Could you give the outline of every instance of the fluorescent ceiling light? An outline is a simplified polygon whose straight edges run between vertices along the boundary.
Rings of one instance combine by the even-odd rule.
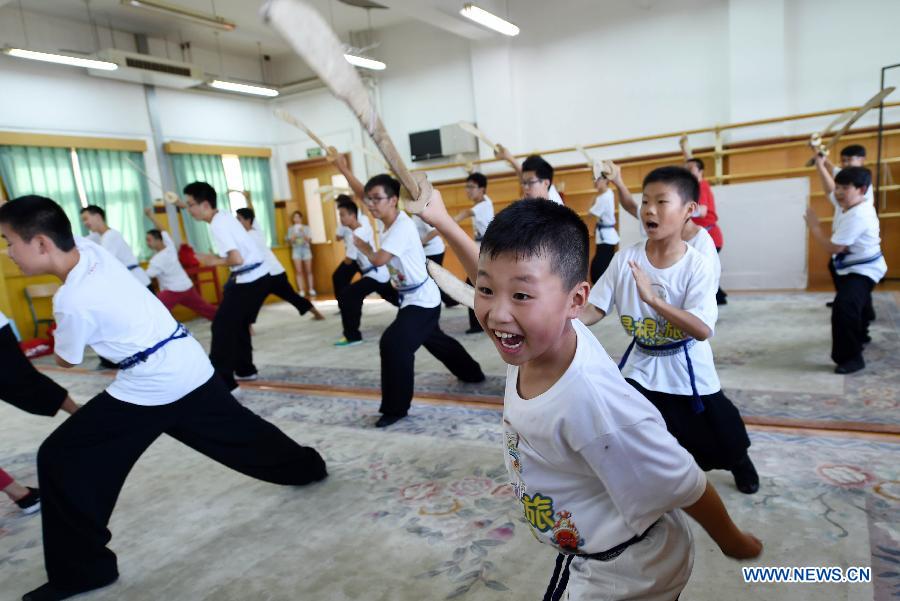
[[[184,7],[159,0],[121,0],[121,4],[159,13],[196,23],[202,25],[228,31],[232,31],[236,28],[236,24],[222,17],[212,14],[195,11]]]
[[[347,61],[351,64],[358,67],[374,70],[383,70],[387,67],[385,63],[369,58],[346,53],[343,55]]]
[[[214,88],[229,91],[261,96],[274,97],[279,95],[278,90],[273,89],[260,86],[231,82],[220,80],[214,80],[208,84]]]
[[[57,54],[41,52],[15,48],[7,48],[2,51],[10,56],[72,66],[103,70],[116,70],[118,67],[115,63],[93,59]]]
[[[493,14],[470,3],[466,3],[460,11],[461,15],[488,28],[508,36],[517,36],[521,30],[517,26]]]

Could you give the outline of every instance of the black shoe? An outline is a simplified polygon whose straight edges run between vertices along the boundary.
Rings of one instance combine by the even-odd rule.
[[[375,424],[375,428],[384,428],[389,426],[406,417],[405,415],[382,415]]]
[[[864,359],[860,358],[847,361],[839,365],[834,369],[834,373],[839,374],[852,374],[865,368],[865,364]]]
[[[465,332],[465,334],[473,334],[482,333],[484,332],[483,328],[479,327],[469,327]]]
[[[40,510],[40,496],[39,489],[27,487],[29,492],[28,494],[15,502],[22,512],[28,515],[35,513]]]
[[[829,308],[831,308],[832,307],[834,303],[833,301],[828,301],[825,306]]]
[[[755,468],[748,455],[745,455],[731,470],[734,477],[736,486],[739,491],[745,494],[755,494],[759,489],[759,478]]]
[[[118,574],[107,581],[94,585],[85,585],[78,587],[57,587],[48,582],[41,586],[23,595],[22,601],[60,601],[90,591],[105,587],[113,583],[118,579]]]

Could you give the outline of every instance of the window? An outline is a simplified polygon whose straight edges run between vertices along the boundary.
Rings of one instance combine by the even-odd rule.
[[[229,203],[232,211],[242,208],[247,208],[248,204],[244,184],[239,157],[236,155],[222,155],[222,161],[225,173],[226,181],[228,188]]]

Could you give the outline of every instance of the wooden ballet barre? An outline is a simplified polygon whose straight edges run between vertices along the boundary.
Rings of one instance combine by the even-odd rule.
[[[727,148],[722,151],[722,155],[729,155],[746,154],[771,150],[787,149],[793,147],[809,147],[809,140],[806,139],[776,143],[758,146],[752,146],[733,148]],[[840,138],[844,141],[863,139],[877,134],[877,132],[864,132],[845,135]],[[891,129],[884,129],[883,133],[883,137],[890,137],[900,135],[900,123],[890,124]]]

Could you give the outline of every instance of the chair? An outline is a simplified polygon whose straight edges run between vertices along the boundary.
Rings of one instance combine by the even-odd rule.
[[[54,318],[38,318],[34,305],[34,301],[38,299],[51,298],[61,286],[55,283],[48,284],[38,284],[26,286],[25,291],[25,295],[34,324],[34,337],[38,337],[39,325],[43,323],[49,325],[54,322]]]

